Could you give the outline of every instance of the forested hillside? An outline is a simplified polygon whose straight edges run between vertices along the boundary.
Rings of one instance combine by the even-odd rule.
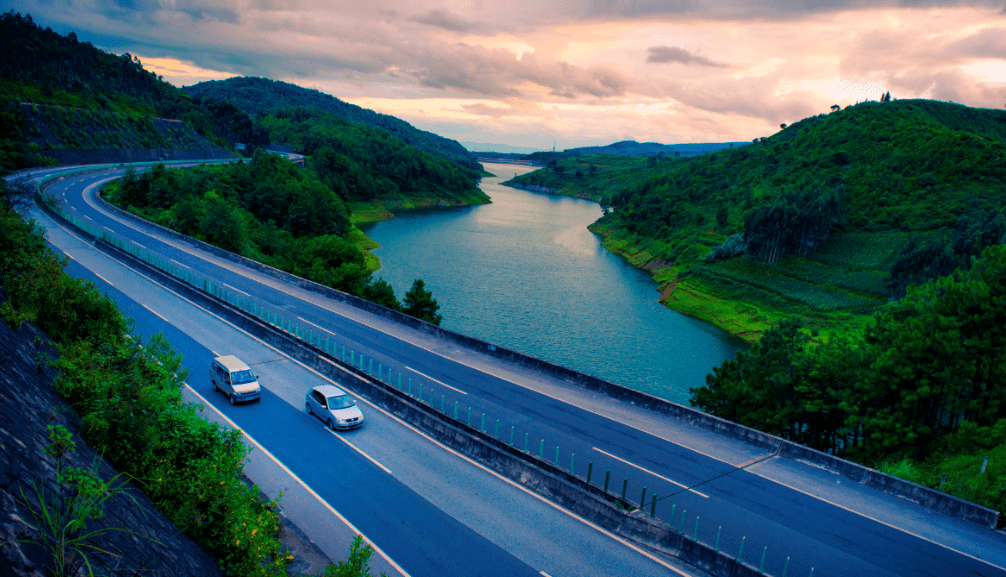
[[[302,107],[318,108],[346,120],[371,126],[385,130],[396,136],[406,143],[424,152],[449,160],[473,171],[481,172],[481,166],[475,157],[457,142],[432,133],[420,130],[393,116],[382,114],[351,104],[316,90],[305,89],[289,83],[254,77],[239,77],[225,80],[204,82],[184,88],[187,93],[198,98],[221,101],[225,100],[233,103],[253,117],[263,114],[271,114],[284,109]]]
[[[261,123],[274,141],[289,144],[310,157],[308,164],[329,187],[345,200],[369,200],[377,197],[393,199],[403,194],[428,196],[437,199],[458,200],[476,197],[481,203],[489,200],[476,185],[479,173],[413,148],[387,131],[352,122],[316,108],[293,108],[279,111],[262,119]]]
[[[30,15],[23,16],[12,11],[0,15],[0,168],[8,169],[45,164],[46,160],[37,154],[39,150],[50,148],[159,147],[172,144],[172,134],[158,134],[151,129],[152,117],[180,120],[221,147],[230,148],[236,141],[258,146],[268,144],[268,135],[245,113],[229,103],[193,101],[188,95],[144,69],[139,59],[129,54],[118,56],[101,51],[89,42],[80,42],[74,32],[64,36],[34,23]],[[66,131],[66,138],[47,138],[42,124]],[[78,123],[88,126],[81,134],[72,134]],[[119,126],[124,128],[121,141],[112,134]],[[34,103],[35,107],[24,110],[22,103]],[[130,132],[139,136],[130,139]],[[76,109],[106,113],[84,112]]]
[[[649,164],[608,169],[599,157],[568,158],[520,179],[567,191],[588,190],[613,209],[591,228],[605,237],[604,245],[654,272],[669,306],[708,320],[752,340],[766,327],[793,313],[804,315],[811,326],[825,329],[870,311],[904,292],[907,285],[942,276],[967,263],[987,246],[1002,243],[1006,230],[1006,165],[1003,161],[1006,139],[1006,112],[933,101],[906,100],[864,103],[806,119],[747,146],[687,159],[650,159]]]

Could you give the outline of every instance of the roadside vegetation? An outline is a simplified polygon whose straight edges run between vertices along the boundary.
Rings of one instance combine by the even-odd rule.
[[[418,278],[401,302],[388,282],[375,278],[362,250],[357,246],[346,203],[311,172],[298,169],[281,156],[259,152],[247,163],[167,170],[160,164],[140,175],[129,170],[122,179],[105,187],[103,193],[110,202],[166,227],[273,267],[365,299],[435,324],[440,324],[439,304]]]
[[[765,139],[693,158],[574,156],[541,157],[548,166],[513,179],[516,186],[540,185],[557,193],[598,199],[607,214],[590,228],[602,236],[604,246],[654,274],[668,307],[711,321],[755,344],[715,369],[704,386],[692,388],[691,404],[707,412],[980,503],[1006,514],[1006,357],[1006,163],[1006,112],[932,101],[891,101],[886,97],[802,120]]]
[[[124,317],[113,301],[90,283],[69,277],[63,270],[68,260],[51,252],[42,230],[15,211],[23,192],[0,180],[0,290],[7,299],[0,309],[0,319],[13,328],[31,321],[54,340],[60,356],[50,360],[61,375],[53,384],[67,404],[81,416],[85,440],[137,485],[180,530],[212,553],[227,574],[246,576],[264,575],[284,576],[292,558],[281,548],[275,502],[261,502],[257,488],[243,481],[243,463],[249,450],[238,431],[224,429],[203,419],[195,406],[182,403],[181,390],[185,376],[180,357],[160,334],[146,339],[134,332],[132,320]],[[61,470],[59,495],[46,495],[36,513],[51,521],[38,537],[44,549],[51,550],[62,567],[80,567],[101,536],[86,530],[88,520],[100,515],[109,491],[120,490],[118,480],[103,481],[88,470]],[[324,575],[367,576],[370,547],[355,543],[348,560],[326,568]],[[66,431],[53,430],[49,452],[56,459],[74,448]]]

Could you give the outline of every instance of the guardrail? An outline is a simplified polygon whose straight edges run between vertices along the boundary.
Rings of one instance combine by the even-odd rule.
[[[570,454],[569,467],[560,464],[559,446],[552,461],[546,459],[544,438],[529,447],[529,433],[515,439],[516,424],[501,438],[498,423],[484,413],[476,414],[479,426],[472,425],[472,408],[459,414],[460,402],[418,386],[378,364],[375,377],[374,360],[330,339],[321,339],[286,315],[236,291],[213,278],[196,274],[151,251],[88,224],[66,212],[49,210],[94,238],[97,247],[121,259],[131,259],[152,275],[304,363],[338,381],[351,383],[351,388],[419,428],[438,441],[493,468],[497,472],[613,532],[645,544],[717,575],[761,575],[769,552],[764,548],[758,568],[743,561],[744,537],[735,558],[720,549],[721,524],[713,542],[710,529],[703,532],[712,545],[700,538],[700,517],[690,518],[673,504],[665,522],[656,512],[659,495],[647,496],[644,486],[637,504],[626,496],[627,479],[612,486],[609,469],[602,484],[593,474],[593,463],[588,463],[583,477],[577,473],[575,455]],[[811,462],[871,486],[878,484],[910,495],[923,504],[937,496],[949,514],[995,527],[998,512],[896,478],[670,402],[432,325],[358,298],[266,266],[156,225],[105,203],[110,208],[216,254],[413,327],[554,375],[578,377],[566,381],[645,407],[772,451],[780,456]],[[42,179],[50,183],[64,173]],[[783,575],[788,571],[790,557],[786,558]]]

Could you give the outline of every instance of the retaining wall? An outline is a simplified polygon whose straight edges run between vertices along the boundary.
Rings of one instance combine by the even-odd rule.
[[[222,149],[55,149],[38,151],[40,155],[55,159],[61,164],[66,165],[89,164],[109,164],[143,162],[154,162],[162,160],[172,161],[189,160],[228,159],[236,158],[232,153]]]
[[[915,502],[948,515],[991,528],[997,525],[999,512],[936,490],[889,475],[826,453],[820,452],[733,422],[528,355],[440,327],[348,294],[276,269],[152,223],[108,203],[99,195],[99,199],[106,207],[134,220],[147,224],[210,253],[312,291],[465,347],[483,352],[512,364],[536,370],[578,386],[688,423],[694,426],[774,452],[778,450],[780,456],[812,463],[856,482]]]

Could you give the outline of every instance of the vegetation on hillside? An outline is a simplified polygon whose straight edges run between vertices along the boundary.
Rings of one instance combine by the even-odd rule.
[[[237,77],[224,80],[203,82],[183,89],[189,94],[205,100],[230,101],[253,117],[272,114],[284,109],[309,107],[320,109],[351,122],[367,125],[387,131],[418,150],[446,159],[476,173],[481,173],[481,167],[474,155],[458,143],[435,134],[417,129],[406,122],[393,116],[382,114],[350,104],[316,90],[305,89],[289,83],[254,77]]]
[[[316,108],[294,108],[280,111],[262,119],[261,123],[274,141],[288,143],[309,157],[308,166],[315,171],[320,179],[345,200],[393,199],[405,194],[457,200],[463,197],[478,197],[489,200],[477,186],[478,173],[416,149],[386,131],[347,121],[335,115]]]
[[[97,290],[93,283],[72,278],[63,271],[68,261],[49,249],[42,229],[21,215],[27,205],[22,201],[29,187],[12,185],[0,178],[0,293],[7,298],[0,307],[0,320],[13,328],[30,321],[54,340],[60,357],[53,362],[61,376],[53,384],[66,403],[81,416],[85,440],[144,492],[168,519],[216,558],[227,575],[286,577],[292,557],[281,546],[276,502],[262,502],[258,488],[245,482],[242,469],[249,449],[238,430],[227,430],[202,418],[196,406],[183,403],[181,392],[187,372],[181,368],[181,358],[161,334],[145,339],[133,331],[133,320],[125,318],[111,299]],[[58,484],[72,485],[70,506],[58,509],[67,526],[40,527],[39,539],[63,566],[80,567],[73,551],[93,552],[105,530],[86,530],[87,520],[100,515],[109,493],[121,490],[121,479],[103,481],[90,470],[72,469],[56,480]],[[348,560],[328,565],[321,574],[328,576],[370,577],[369,562],[373,549],[358,538],[351,545]],[[57,458],[74,447],[66,429],[50,427],[52,443],[46,451]],[[47,510],[31,509],[37,514],[52,514],[59,503],[51,501]],[[429,294],[415,294],[412,299],[422,302]]]
[[[1006,261],[1006,246],[987,247],[968,269],[908,289],[907,295],[876,310],[863,331],[851,331],[839,338],[814,343],[799,317],[784,320],[750,348],[713,370],[705,386],[691,389],[693,405],[707,412],[827,452],[842,455],[868,465],[882,467],[916,481],[980,503],[1006,513]],[[979,473],[986,455],[993,455],[985,474]],[[942,474],[949,473],[950,483],[943,483]]]
[[[36,153],[42,147],[68,148],[78,145],[99,147],[117,142],[89,143],[83,137],[58,139],[40,143],[31,141],[43,135],[31,134],[35,124],[29,116],[16,110],[24,102],[117,113],[113,115],[90,115],[90,122],[99,125],[128,122],[130,126],[126,133],[138,130],[143,134],[142,124],[150,122],[151,116],[181,120],[222,147],[229,148],[236,142],[243,142],[253,147],[268,144],[268,136],[247,114],[227,102],[205,102],[191,97],[143,68],[139,59],[127,53],[120,56],[109,54],[95,47],[89,42],[80,42],[74,32],[64,36],[34,23],[30,15],[23,16],[12,11],[0,15],[0,102],[0,166],[7,169],[46,164]],[[41,114],[58,123],[64,116],[88,114],[80,111],[45,107]],[[140,145],[163,144],[141,138]]]
[[[161,163],[141,175],[128,170],[122,179],[106,187],[103,192],[112,203],[171,229],[271,266],[436,324],[440,322],[439,305],[419,279],[405,296],[405,305],[399,301],[390,285],[382,279],[374,279],[363,253],[349,237],[352,227],[345,202],[311,172],[298,169],[280,156],[257,151],[250,162],[167,171]]]
[[[1006,140],[1006,112],[932,101],[906,100],[880,103],[868,102],[802,120],[754,143],[693,158],[613,159],[602,173],[600,156],[559,159],[547,167],[514,179],[519,184],[540,184],[561,193],[593,197],[612,210],[590,228],[605,237],[603,245],[653,272],[670,307],[709,320],[752,341],[766,328],[795,313],[804,316],[810,326],[826,331],[872,311],[892,298],[904,295],[907,284],[938,277],[966,264],[986,246],[1003,243],[1006,201],[1004,151]]]
[[[123,317],[112,300],[98,291],[93,284],[69,277],[62,271],[68,261],[52,252],[37,227],[6,207],[0,207],[0,290],[8,299],[0,309],[2,320],[15,327],[28,320],[55,339],[60,353],[55,365],[62,375],[54,385],[63,397],[81,416],[87,441],[119,470],[125,472],[175,525],[214,555],[229,573],[245,575],[283,575],[290,559],[281,550],[277,535],[278,519],[272,504],[261,503],[256,490],[241,481],[243,463],[248,450],[237,431],[226,431],[202,418],[193,407],[182,403],[181,388],[185,374],[180,369],[180,358],[159,334],[145,340],[132,332],[131,322]]]

